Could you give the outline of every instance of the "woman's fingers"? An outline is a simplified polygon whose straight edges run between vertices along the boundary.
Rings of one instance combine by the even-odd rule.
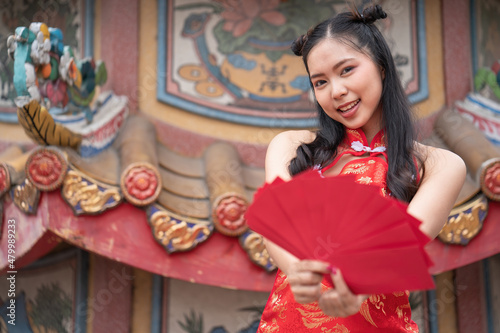
[[[322,279],[323,279],[323,275],[310,271],[296,271],[288,276],[288,282],[292,285],[312,285],[321,283]]]
[[[314,260],[302,260],[298,262],[297,267],[301,270],[306,271],[310,271],[322,274],[328,274],[332,271],[329,268],[329,264],[325,262]]]
[[[353,294],[347,285],[341,273],[338,269],[333,269],[331,275],[335,288],[329,290],[322,294],[319,300],[319,304],[324,313],[331,316],[340,317],[346,317],[354,314],[358,312],[362,303],[370,296],[364,295],[357,295]]]
[[[358,300],[359,304],[361,304],[370,297],[370,295],[366,295],[362,294],[363,295],[357,295]]]
[[[328,273],[328,264],[323,262],[311,260],[303,260],[296,263],[289,271],[287,277],[289,284],[296,301],[303,304],[317,301],[321,295],[321,283],[323,279],[323,274]]]
[[[333,268],[332,271],[331,276],[334,283],[335,288],[340,295],[349,296],[349,295],[353,295],[344,280],[341,272],[339,269]]]
[[[321,294],[321,287],[320,283],[315,285],[301,285],[291,286],[292,294],[293,292],[296,302],[303,304],[310,303],[316,301],[320,298]]]
[[[348,316],[345,310],[346,307],[341,298],[335,289],[330,289],[322,294],[319,299],[318,303],[321,310],[326,314],[333,317],[344,317]]]

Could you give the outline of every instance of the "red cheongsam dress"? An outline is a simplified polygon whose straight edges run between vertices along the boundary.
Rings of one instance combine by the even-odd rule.
[[[411,319],[411,311],[408,296],[408,291],[372,295],[366,300],[362,304],[359,312],[346,318],[332,317],[324,314],[319,307],[317,302],[306,304],[300,304],[295,301],[286,277],[279,269],[274,285],[262,316],[258,332],[319,332],[323,333],[382,332],[388,333],[395,332],[418,332],[418,327]],[[385,151],[383,130],[379,132],[368,146],[366,137],[361,130],[347,129],[346,139],[339,147],[339,154],[331,165],[321,171],[323,172],[333,165],[345,154],[350,154],[361,157],[347,163],[340,173],[354,175],[357,182],[365,184],[372,184],[380,186],[383,194],[387,194],[386,177],[388,168],[387,155]],[[322,283],[323,291],[333,287],[325,278]]]

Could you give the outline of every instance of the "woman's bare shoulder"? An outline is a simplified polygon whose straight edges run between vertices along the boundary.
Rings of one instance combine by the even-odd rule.
[[[417,150],[422,153],[424,157],[426,172],[430,175],[434,174],[439,173],[441,177],[445,174],[447,174],[451,177],[460,174],[464,174],[466,170],[465,164],[461,157],[449,150],[426,145],[417,142]]]
[[[429,158],[430,162],[435,161],[440,162],[438,161],[445,162],[457,162],[462,165],[463,161],[461,157],[453,152],[447,149],[439,148],[433,146],[427,145],[421,143],[417,143],[417,150],[425,157]]]
[[[316,135],[315,133],[308,130],[288,130],[280,133],[273,138],[268,147],[266,157],[266,180],[271,181],[278,176],[284,179],[289,178],[288,167],[289,162],[296,156],[296,151],[299,146],[304,143],[310,143],[315,139]]]
[[[422,153],[424,159],[425,171],[416,194],[410,203],[407,211],[422,222],[420,229],[433,238],[437,235],[445,223],[463,185],[467,172],[465,164],[461,157],[449,150],[418,144],[416,150]]]
[[[283,148],[289,148],[295,150],[300,145],[304,143],[310,143],[315,139],[316,135],[315,133],[308,130],[289,130],[280,133],[273,138],[269,146],[271,148],[277,146],[282,149]]]

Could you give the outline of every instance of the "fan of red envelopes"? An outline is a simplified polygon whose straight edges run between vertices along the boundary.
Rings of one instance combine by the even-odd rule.
[[[353,293],[360,294],[388,293],[405,290],[422,290],[435,288],[434,282],[427,270],[432,263],[423,247],[431,239],[419,230],[420,221],[410,215],[406,211],[407,205],[391,198],[382,196],[380,186],[357,184],[352,176],[323,177],[315,169],[301,173],[286,183],[280,177],[259,189],[245,216],[251,229],[301,259],[315,259],[328,262],[334,267],[339,268],[347,284]]]

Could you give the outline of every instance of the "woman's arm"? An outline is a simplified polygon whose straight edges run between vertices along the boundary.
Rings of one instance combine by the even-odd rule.
[[[418,190],[409,205],[407,211],[422,222],[420,229],[432,239],[436,237],[446,222],[450,212],[463,185],[466,175],[466,168],[462,159],[457,155],[447,150],[421,145],[419,143],[419,149],[422,149],[427,157],[425,161],[425,172]]]
[[[269,253],[278,267],[287,277],[296,301],[300,303],[309,303],[318,300],[321,294],[321,282],[323,278],[323,274],[329,273],[328,264],[323,262],[311,260],[300,260],[285,250],[270,241],[266,240],[266,246]],[[288,169],[289,162],[296,156],[296,150],[299,145],[304,142],[311,142],[314,138],[314,134],[308,131],[287,131],[279,134],[272,140],[268,147],[265,166],[266,174],[266,182],[271,183],[275,178],[279,177],[287,181],[291,179]]]
[[[268,146],[265,162],[265,179],[267,183],[273,182],[275,178],[279,177],[286,181],[290,180],[291,176],[288,170],[289,163],[296,155],[297,146],[304,142],[311,142],[314,138],[314,134],[308,131],[286,131],[275,136]],[[298,262],[299,260],[288,252],[267,240],[266,245],[271,256],[279,268],[287,275],[289,271],[289,265]]]

